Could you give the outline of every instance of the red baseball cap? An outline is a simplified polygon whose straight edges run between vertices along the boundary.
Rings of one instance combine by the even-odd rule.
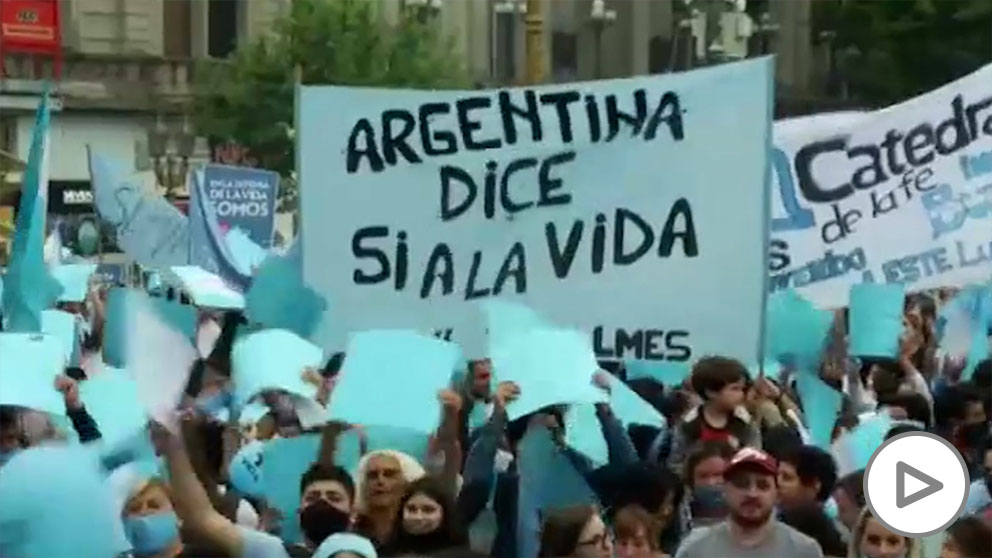
[[[754,470],[755,469],[771,475],[777,475],[778,465],[777,460],[767,453],[755,448],[749,447],[744,447],[733,456],[724,473],[726,477],[735,471],[747,468]]]

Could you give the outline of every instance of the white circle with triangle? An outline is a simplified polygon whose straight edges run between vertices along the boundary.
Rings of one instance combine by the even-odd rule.
[[[885,441],[874,453],[865,469],[864,486],[866,502],[874,517],[895,533],[914,538],[924,537],[943,531],[961,515],[967,500],[970,481],[966,465],[960,454],[949,442],[934,434],[925,432],[909,432]]]

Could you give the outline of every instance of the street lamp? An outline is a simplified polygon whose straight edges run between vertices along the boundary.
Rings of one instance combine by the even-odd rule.
[[[594,37],[594,77],[598,79],[602,77],[602,35],[606,28],[615,22],[617,15],[615,10],[607,9],[605,0],[592,0],[590,15],[590,20],[593,27]]]
[[[163,188],[166,198],[172,198],[182,190],[186,182],[186,177],[189,170],[189,159],[193,153],[196,142],[196,138],[189,125],[188,119],[184,118],[182,125],[178,127],[166,125],[161,116],[158,116],[154,127],[148,130],[148,149],[149,155],[152,160],[154,173],[158,184]]]

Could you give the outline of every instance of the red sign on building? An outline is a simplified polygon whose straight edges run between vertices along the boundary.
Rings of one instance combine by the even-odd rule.
[[[57,67],[61,57],[61,42],[59,8],[59,0],[0,0],[0,52],[23,52],[43,54],[51,56],[55,59]]]

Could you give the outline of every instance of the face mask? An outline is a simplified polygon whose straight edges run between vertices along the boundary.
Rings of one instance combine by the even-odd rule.
[[[230,393],[225,390],[222,390],[211,396],[199,400],[196,404],[197,408],[206,415],[211,416],[217,416],[222,410],[227,409],[232,398]]]
[[[728,512],[723,489],[721,485],[715,486],[700,486],[694,487],[690,509],[694,521],[721,520],[727,516]]]
[[[179,538],[177,516],[172,512],[161,512],[153,515],[127,517],[124,521],[125,532],[134,549],[136,555],[140,556],[153,555],[161,552],[166,549]]]
[[[350,519],[349,515],[333,506],[325,500],[321,499],[307,505],[300,512],[300,525],[305,536],[313,544],[318,545],[331,535],[346,531],[350,525]]]

